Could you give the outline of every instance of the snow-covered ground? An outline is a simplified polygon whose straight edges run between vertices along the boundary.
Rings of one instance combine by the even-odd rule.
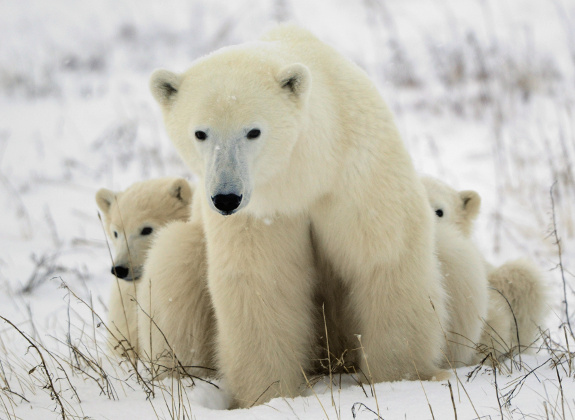
[[[369,419],[401,419],[500,418],[575,419],[574,338],[568,329],[565,302],[567,297],[571,322],[575,325],[575,2],[566,0],[411,0],[366,0],[354,2],[342,0],[132,1],[19,0],[0,2],[0,314],[8,322],[0,320],[0,419],[92,418],[97,419],[199,419],[216,418],[285,419],[290,418]],[[209,383],[168,380],[158,384],[140,383],[130,367],[107,358],[99,316],[105,321],[107,295],[113,280],[109,272],[110,258],[94,198],[97,188],[123,189],[137,180],[166,175],[192,176],[177,157],[164,132],[158,108],[148,92],[147,79],[153,68],[184,70],[195,58],[222,46],[252,40],[277,21],[291,20],[307,27],[365,69],[376,82],[393,111],[406,144],[420,172],[437,176],[460,189],[474,189],[482,195],[483,205],[476,232],[477,243],[490,261],[497,264],[522,255],[533,259],[547,275],[550,312],[545,332],[554,342],[495,371],[488,367],[458,369],[450,380],[453,402],[447,382],[395,382],[360,388],[351,377],[321,379],[304,397],[277,400],[248,410],[224,410],[229,402],[224,383],[218,388]]]

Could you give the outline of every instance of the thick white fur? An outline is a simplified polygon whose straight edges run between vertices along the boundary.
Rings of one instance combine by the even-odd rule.
[[[497,268],[483,260],[483,268],[478,269],[477,253],[472,259],[457,262],[456,265],[468,264],[468,269],[487,276],[487,316],[483,315],[479,312],[466,313],[465,317],[481,315],[483,327],[480,339],[475,341],[477,350],[472,359],[473,363],[479,362],[491,353],[494,358],[508,357],[530,347],[536,339],[540,328],[544,321],[547,308],[543,277],[539,269],[530,261],[525,258],[507,262]],[[440,181],[430,178],[423,178],[433,210],[443,210],[443,217],[435,217],[438,223],[437,232],[439,238],[446,229],[456,228],[465,242],[470,243],[474,220],[479,210],[481,201],[479,195],[473,191],[456,191]],[[438,242],[438,252],[446,278],[448,291],[452,299],[459,293],[458,276],[450,276],[454,264],[451,258],[441,255],[448,246]],[[462,305],[460,309],[466,310],[480,306],[484,309],[485,293],[477,291],[474,298],[475,306]],[[472,326],[476,328],[476,320]],[[470,278],[462,280],[469,282]],[[478,283],[485,284],[485,280]]]
[[[538,268],[528,259],[523,258],[508,262],[498,267],[493,267],[488,263],[489,283],[500,300],[505,297],[499,305],[506,307],[508,313],[512,312],[509,322],[511,327],[507,340],[506,352],[501,352],[508,355],[531,348],[538,336],[548,311],[547,298],[543,276]],[[488,318],[488,324],[494,322],[493,318]],[[486,332],[494,329],[486,328]]]
[[[424,177],[422,180],[427,190],[431,206],[434,212],[441,211],[441,216],[436,217],[437,222],[436,235],[437,251],[445,281],[445,286],[448,296],[449,322],[444,326],[447,337],[446,359],[443,365],[455,367],[468,365],[474,360],[476,344],[480,341],[483,328],[483,320],[487,318],[488,310],[488,298],[487,273],[483,257],[469,236],[471,229],[471,224],[479,209],[479,196],[475,194],[475,201],[467,200],[471,192],[460,193],[434,178]]]
[[[218,364],[239,406],[246,407],[279,395],[296,396],[314,356],[315,313],[312,296],[317,285],[310,230],[314,238],[315,251],[349,292],[347,299],[353,329],[346,332],[357,347],[359,334],[363,348],[360,366],[374,382],[407,379],[430,379],[439,374],[443,339],[441,325],[446,323],[445,295],[434,246],[434,225],[425,193],[398,133],[389,110],[364,72],[303,29],[282,25],[265,36],[262,41],[223,49],[197,61],[186,73],[178,75],[162,70],[152,75],[151,88],[162,109],[167,130],[182,159],[201,177],[197,193],[206,236],[209,290],[213,300],[218,332]],[[242,197],[241,206],[227,218],[216,212],[211,196],[232,193]],[[246,133],[255,127],[262,131],[257,139],[247,140]],[[209,135],[201,142],[194,136],[200,130]]]
[[[475,352],[474,345],[480,339],[483,325],[482,320],[487,317],[488,307],[487,273],[481,255],[475,245],[464,237],[452,227],[443,226],[438,228],[437,235],[437,250],[445,280],[446,289],[448,294],[448,308],[450,316],[446,328],[448,345],[446,355],[450,361],[444,364],[455,367],[467,365],[472,361]]]
[[[159,232],[148,255],[142,280],[138,290],[138,301],[141,307],[138,317],[140,359],[147,363],[154,378],[162,378],[165,374],[173,372],[179,374],[183,372],[194,376],[210,377],[216,374],[214,357],[215,321],[206,279],[207,263],[203,226],[196,222],[173,222]]]
[[[473,364],[479,363],[484,360],[489,364],[494,359],[500,360],[513,354],[512,347],[512,336],[516,331],[514,322],[510,307],[505,298],[499,291],[490,286],[488,287],[488,312],[487,316],[483,321],[483,328],[480,340],[476,344],[476,352],[472,361]]]
[[[188,182],[182,178],[162,178],[135,183],[121,193],[102,188],[96,193],[96,201],[102,213],[105,230],[115,250],[113,266],[129,270],[126,279],[117,279],[112,287],[109,300],[108,326],[111,331],[108,342],[111,349],[120,355],[131,356],[138,351],[137,310],[136,296],[143,264],[154,237],[159,229],[170,221],[189,219],[192,190]],[[143,228],[152,228],[152,234],[142,235]]]

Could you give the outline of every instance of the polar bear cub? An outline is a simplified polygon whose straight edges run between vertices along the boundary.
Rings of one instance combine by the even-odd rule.
[[[475,300],[484,301],[487,295],[487,313],[482,324],[481,338],[475,342],[469,341],[468,345],[478,344],[477,351],[473,357],[473,363],[478,362],[491,352],[495,358],[508,357],[526,349],[535,341],[546,314],[546,294],[544,289],[543,278],[538,268],[528,259],[520,259],[508,262],[496,268],[482,258],[483,269],[477,268],[478,262],[476,256],[468,265],[468,270],[474,269],[487,274],[487,283],[482,281],[487,287],[487,291],[483,291],[475,296]],[[456,284],[463,279],[452,275],[457,264],[450,262],[445,263],[451,256],[441,254],[451,247],[444,240],[454,229],[470,244],[474,221],[478,213],[481,202],[480,196],[475,191],[464,191],[458,192],[436,179],[425,177],[422,180],[427,189],[431,206],[436,213],[438,224],[437,228],[439,257],[442,261],[447,283],[446,287],[450,292],[451,300],[460,293],[460,289],[471,285],[465,283],[469,279],[463,278],[464,284]],[[465,330],[458,326],[462,319],[461,315],[456,315],[451,326],[456,332]],[[469,309],[462,304],[463,313]],[[473,322],[474,329],[477,322]]]
[[[475,344],[479,342],[483,327],[482,319],[487,317],[488,303],[487,271],[481,254],[470,238],[472,223],[479,211],[480,197],[473,191],[458,192],[437,180],[425,177],[421,179],[428,192],[430,203],[437,217],[438,223],[436,231],[436,247],[445,281],[445,286],[448,296],[448,310],[450,315],[448,324],[444,326],[447,338],[445,366],[459,367],[470,364],[475,354]]]
[[[113,245],[115,251],[111,272],[120,280],[113,285],[109,301],[109,326],[110,330],[109,347],[124,357],[137,352],[137,304],[135,299],[146,256],[157,231],[170,221],[186,221],[190,215],[190,205],[193,191],[190,185],[185,179],[168,177],[135,183],[122,192],[116,192],[103,188],[96,193],[96,202],[102,213],[105,230]]]

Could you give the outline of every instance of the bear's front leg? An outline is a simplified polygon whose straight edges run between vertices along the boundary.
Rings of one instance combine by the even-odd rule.
[[[270,219],[257,219],[249,215],[240,214],[224,217],[205,208],[208,256],[208,281],[217,320],[218,340],[218,365],[234,396],[236,405],[240,407],[247,407],[265,402],[277,396],[293,397],[298,395],[300,386],[306,382],[302,372],[308,370],[313,351],[312,338],[313,332],[312,298],[315,274],[308,219],[303,217],[281,217]]]

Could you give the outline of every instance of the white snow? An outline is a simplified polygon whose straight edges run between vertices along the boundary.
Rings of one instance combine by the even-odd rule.
[[[566,294],[571,322],[575,305],[575,5],[573,1],[497,0],[380,1],[310,0],[162,1],[103,0],[96,2],[23,0],[0,3],[0,315],[18,327],[0,320],[0,419],[60,419],[63,406],[66,418],[122,419],[246,419],[374,419],[378,410],[382,419],[445,419],[458,418],[575,418],[574,337],[564,333]],[[458,369],[451,377],[453,404],[447,382],[400,382],[358,386],[352,376],[322,378],[300,398],[280,399],[247,410],[225,410],[231,402],[225,384],[169,380],[154,385],[154,397],[150,397],[127,363],[108,358],[100,318],[105,319],[108,291],[112,285],[109,253],[93,196],[99,187],[122,189],[139,180],[166,175],[193,176],[179,159],[165,134],[159,110],[148,91],[148,77],[156,67],[182,71],[196,58],[222,46],[253,40],[278,20],[296,20],[368,71],[390,106],[418,170],[439,177],[459,189],[475,189],[484,199],[476,233],[477,244],[493,264],[521,256],[532,258],[547,275],[551,315],[545,328],[556,344],[516,359],[496,373],[491,367]],[[42,353],[60,401],[52,399],[38,352]],[[555,243],[553,213],[561,248]]]

